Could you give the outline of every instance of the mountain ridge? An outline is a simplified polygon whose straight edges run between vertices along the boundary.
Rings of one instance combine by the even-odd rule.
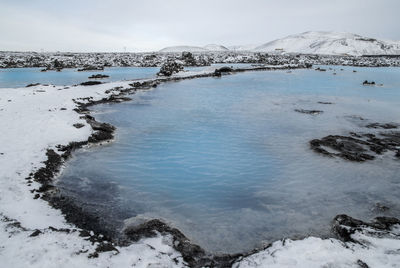
[[[279,54],[291,53],[304,54],[340,55],[350,55],[354,56],[371,55],[400,55],[400,41],[395,41],[372,38],[346,32],[320,31],[309,31],[298,34],[294,34],[259,45],[244,45],[226,46],[214,44],[210,44],[205,46],[172,46],[161,49],[159,52],[176,53],[185,51],[192,52],[215,52],[230,51],[234,52],[238,51],[261,52]]]

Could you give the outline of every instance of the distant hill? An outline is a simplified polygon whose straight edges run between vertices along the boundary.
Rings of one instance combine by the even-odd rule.
[[[255,49],[255,48],[259,46],[254,44],[253,44],[250,44],[246,45],[238,45],[228,46],[227,48],[232,51],[251,51]]]
[[[221,45],[214,44],[210,44],[203,47],[204,48],[210,51],[226,51],[230,50],[226,47]]]
[[[167,47],[160,50],[159,52],[172,53],[177,53],[186,51],[187,52],[209,52],[211,51],[207,49],[202,47],[192,46],[169,46],[171,47]]]
[[[198,46],[174,46],[163,48],[158,52],[180,53],[184,51],[193,52],[209,52],[238,51],[261,52],[281,54],[288,53],[316,54],[335,55],[351,55],[355,56],[368,55],[400,55],[400,41],[379,40],[374,38],[360,36],[356,34],[340,32],[314,31],[310,31],[299,34],[291,35],[284,38],[275,40],[261,45],[239,45],[226,47],[221,45],[214,44],[210,44],[202,47]]]
[[[400,54],[400,42],[392,41],[379,40],[350,33],[332,32],[325,32],[319,31],[317,32],[307,32],[290,36],[272,41],[257,47],[253,51],[261,52],[290,53],[321,54],[341,55],[345,54],[358,56],[365,55],[373,55]]]

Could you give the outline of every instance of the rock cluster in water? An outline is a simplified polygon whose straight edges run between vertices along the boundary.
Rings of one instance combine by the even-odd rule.
[[[336,135],[331,135],[318,139],[314,139],[310,141],[310,146],[312,150],[323,155],[333,157],[339,157],[346,160],[353,161],[362,162],[375,159],[376,155],[381,155],[389,151],[394,153],[396,158],[400,158],[400,131],[391,131],[393,130],[384,132],[382,131],[376,134],[368,133],[359,133],[351,132],[348,136]],[[384,124],[374,123],[366,126],[368,128],[392,129],[397,128],[397,125],[391,124]]]

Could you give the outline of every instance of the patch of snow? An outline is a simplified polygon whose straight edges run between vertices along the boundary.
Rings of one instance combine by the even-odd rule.
[[[353,234],[352,238],[360,243],[347,242],[345,243],[335,239],[324,239],[313,237],[306,238],[302,240],[294,240],[288,239],[274,242],[270,247],[260,252],[244,258],[236,262],[233,267],[237,268],[254,267],[300,267],[298,268],[324,267],[400,267],[400,240],[398,228],[387,235],[378,236],[370,234],[368,229],[364,229]],[[364,263],[369,266],[360,266]]]

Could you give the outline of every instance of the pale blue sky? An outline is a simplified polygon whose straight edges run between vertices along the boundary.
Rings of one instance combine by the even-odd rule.
[[[225,45],[260,44],[292,34],[313,30],[334,31],[345,31],[383,39],[400,40],[399,19],[400,0],[337,0],[333,1],[317,0],[245,0],[147,0],[143,1],[125,0],[104,1],[100,0],[71,0],[67,1],[43,0],[0,0],[0,50],[67,51],[123,51],[125,46],[128,51],[151,51],[174,45],[204,45],[212,43]]]

